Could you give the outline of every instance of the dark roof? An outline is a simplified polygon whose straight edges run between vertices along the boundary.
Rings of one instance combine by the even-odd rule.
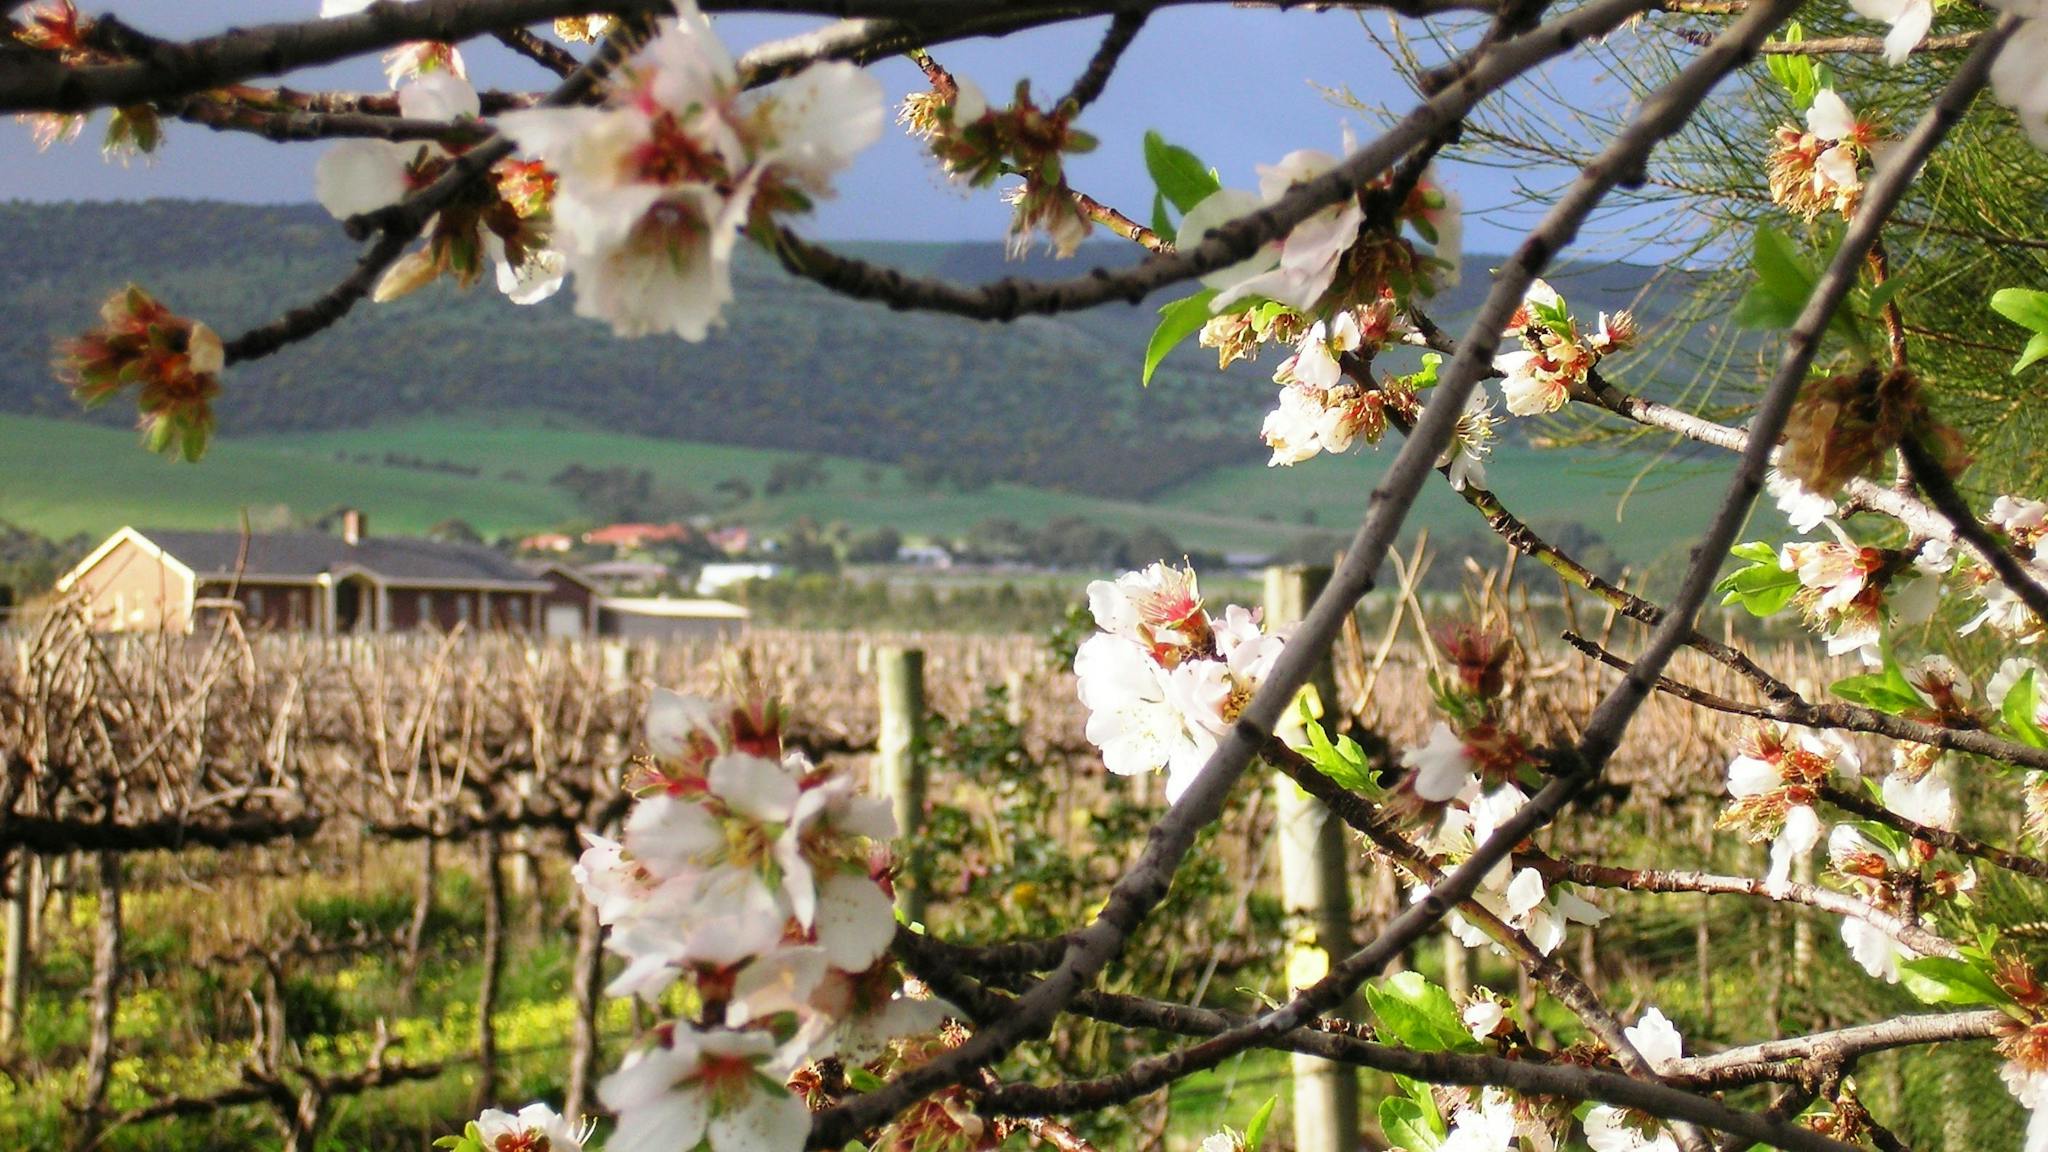
[[[542,583],[508,558],[481,546],[399,537],[368,537],[353,546],[337,535],[308,532],[257,533],[138,530],[140,534],[204,579],[265,576],[307,579],[348,567],[360,568],[388,582],[421,581],[538,586]]]

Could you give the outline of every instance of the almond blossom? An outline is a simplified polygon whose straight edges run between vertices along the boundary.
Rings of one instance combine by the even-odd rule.
[[[1677,1152],[1677,1145],[1673,1137],[1653,1118],[1609,1105],[1599,1104],[1592,1107],[1583,1121],[1587,1145],[1595,1152]],[[1646,1010],[1635,1025],[1623,1029],[1624,1035],[1655,1072],[1666,1073],[1682,1057],[1682,1038],[1673,1024],[1655,1006]]]
[[[1886,570],[1889,560],[1885,550],[1858,546],[1837,528],[1838,541],[1790,542],[1780,548],[1779,567],[1797,575],[1801,588],[1793,600],[1802,610],[1809,624],[1823,635],[1830,655],[1856,654],[1868,664],[1878,663],[1885,599],[1885,585],[1873,578]]]
[[[403,80],[440,71],[466,78],[467,73],[463,58],[453,45],[429,41],[403,43],[385,55],[385,71],[392,87],[397,89]],[[331,18],[354,15],[367,9],[374,0],[321,0],[321,18]]]
[[[2022,1152],[2048,1152],[2048,1025],[2036,1023],[1998,1042],[1998,1051],[2009,1060],[2000,1070],[2000,1076],[2010,1093],[2030,1114]]]
[[[545,1103],[532,1103],[520,1109],[516,1114],[494,1109],[482,1111],[475,1123],[475,1132],[481,1146],[475,1152],[581,1152],[594,1126],[593,1120],[574,1121],[561,1116]]]
[[[1788,883],[1793,862],[1811,851],[1820,838],[1821,823],[1814,806],[1820,787],[1838,770],[1854,776],[1862,764],[1853,747],[1835,733],[1753,724],[1746,729],[1726,778],[1731,801],[1720,820],[1720,826],[1738,828],[1753,842],[1769,839],[1771,864],[1765,883],[1774,890]]]
[[[1599,360],[1609,353],[1625,347],[1635,338],[1635,324],[1629,313],[1601,314],[1595,334],[1583,337],[1561,296],[1546,282],[1536,278],[1526,290],[1523,304],[1510,319],[1503,335],[1519,338],[1524,348],[1496,355],[1494,367],[1506,377],[1501,386],[1508,410],[1515,415],[1534,415],[1554,412],[1565,406]]]
[[[1850,0],[1850,7],[1864,18],[1889,24],[1891,28],[1884,39],[1885,60],[1893,66],[1901,64],[1926,36],[1931,27],[1934,14],[1933,0]]]
[[[1407,412],[1413,409],[1413,396],[1395,380],[1376,387],[1368,380],[1348,380],[1341,363],[1345,355],[1362,352],[1369,354],[1410,330],[1391,294],[1383,294],[1373,305],[1341,311],[1328,322],[1315,321],[1300,335],[1295,352],[1276,368],[1273,378],[1282,388],[1277,406],[1262,425],[1261,438],[1274,451],[1268,466],[1292,465],[1325,452],[1335,454],[1348,451],[1358,439],[1375,445],[1386,431],[1388,411]]]
[[[1518,1126],[1513,1101],[1503,1089],[1489,1087],[1482,1090],[1477,1106],[1469,1104],[1452,1113],[1450,1128],[1444,1141],[1437,1146],[1437,1152],[1509,1152],[1517,1146]]]
[[[1837,515],[1840,509],[1834,500],[1808,492],[1799,481],[1773,466],[1766,473],[1766,488],[1778,509],[1796,531],[1803,535],[1809,534],[1824,521]]]
[[[620,1117],[610,1148],[697,1147],[701,1141],[717,1152],[797,1152],[809,1133],[809,1110],[784,1084],[799,1065],[829,1057],[869,1060],[898,1040],[939,1028],[950,1010],[912,989],[886,954],[897,930],[882,843],[898,831],[888,803],[862,795],[851,777],[782,748],[780,709],[770,703],[722,704],[657,689],[651,696],[644,729],[650,755],[627,775],[636,799],[619,840],[591,834],[573,875],[609,932],[605,946],[628,960],[610,991],[653,999],[681,980],[701,1018],[660,1025],[655,1043],[638,1051],[600,1085],[600,1097]]]
[[[1305,313],[1312,312],[1335,280],[1342,257],[1356,242],[1365,217],[1357,195],[1342,198],[1302,220],[1281,240],[1267,243],[1246,260],[1203,276],[1203,284],[1219,290],[1211,309],[1220,313],[1241,300],[1257,297],[1273,300]],[[1220,189],[1189,210],[1176,233],[1176,246],[1185,249],[1200,244],[1208,232],[1243,215],[1275,203],[1297,185],[1324,175],[1338,164],[1340,158],[1319,150],[1296,150],[1272,166],[1259,165],[1259,194]]]
[[[1823,88],[1816,94],[1805,115],[1805,128],[1784,124],[1775,133],[1776,144],[1769,163],[1768,181],[1773,201],[1810,221],[1825,212],[1852,214],[1864,187],[1859,164],[1869,156],[1877,135],[1872,125],[1857,118],[1833,88]]]
[[[1491,868],[1471,899],[1508,926],[1522,932],[1539,951],[1547,955],[1563,943],[1569,923],[1596,924],[1606,919],[1606,912],[1577,895],[1565,885],[1546,885],[1534,867],[1513,871],[1511,859],[1504,857]],[[1511,784],[1483,795],[1476,777],[1469,781],[1424,848],[1454,861],[1462,859],[1491,838],[1499,826],[1527,802],[1527,795]],[[1481,927],[1454,910],[1445,919],[1446,930],[1468,948],[1490,947],[1496,954],[1507,955],[1506,950]],[[1411,901],[1420,901],[1428,892],[1427,885],[1418,884],[1410,889]]]
[[[1461,1019],[1474,1039],[1483,1043],[1492,1039],[1508,1019],[1506,1005],[1483,987],[1474,991],[1472,1001],[1461,1011]]]
[[[555,236],[567,273],[577,281],[576,314],[607,321],[620,337],[669,332],[699,342],[723,322],[723,309],[732,298],[730,258],[744,230],[772,226],[774,215],[808,210],[817,198],[830,196],[834,174],[881,135],[882,109],[879,83],[846,62],[817,64],[762,90],[742,92],[733,60],[695,4],[684,1],[675,20],[662,22],[659,33],[624,66],[605,107],[538,108],[504,114],[499,129],[546,162],[559,178],[554,209]]]
[[[1483,385],[1475,385],[1454,428],[1452,439],[1436,462],[1438,467],[1447,469],[1448,479],[1454,489],[1462,492],[1469,488],[1484,489],[1486,485],[1485,461],[1496,435],[1491,402]]]
[[[1157,563],[1141,571],[1090,584],[1087,598],[1099,630],[1078,646],[1074,666],[1080,699],[1089,712],[1085,734],[1102,752],[1105,768],[1117,775],[1137,775],[1166,770],[1168,802],[1178,800],[1269,672],[1284,644],[1284,636],[1264,631],[1257,613],[1233,605],[1214,618],[1203,607],[1194,570]]]
[[[501,160],[484,180],[474,181],[437,213],[422,232],[424,245],[396,260],[373,289],[373,300],[383,302],[402,297],[446,274],[464,288],[474,284],[488,264],[499,290],[515,303],[532,304],[550,297],[561,285],[562,257],[549,247],[554,177],[538,164]],[[407,196],[436,182],[449,170],[457,153],[434,143],[405,143],[357,139],[338,142],[322,155],[315,168],[315,197],[335,218],[343,220],[399,205]],[[419,77],[398,89],[402,116],[445,121],[475,120],[481,110],[478,96],[464,79],[443,71]]]
[[[1994,95],[2002,103],[2012,108],[2036,148],[2048,149],[2048,7],[2039,0],[1992,0],[1992,6],[2025,18],[2009,39],[1992,64],[1990,79]]]
[[[664,1152],[707,1144],[711,1152],[800,1152],[810,1132],[810,1111],[782,1085],[793,1068],[788,1053],[779,1050],[773,1038],[762,1032],[702,1031],[673,1025],[654,1045],[630,1053],[620,1069],[600,1081],[599,1097],[618,1117],[618,1125],[605,1144],[609,1152]]]
[[[1406,750],[1400,756],[1401,765],[1415,770],[1414,791],[1421,799],[1435,803],[1445,802],[1460,794],[1476,777],[1473,760],[1463,742],[1447,723],[1437,722],[1432,727],[1426,745]]]

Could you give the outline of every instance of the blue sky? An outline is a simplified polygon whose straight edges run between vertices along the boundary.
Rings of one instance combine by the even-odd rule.
[[[1348,88],[1368,100],[1404,108],[1410,98],[1372,34],[1388,35],[1388,18],[1377,14],[1239,9],[1219,5],[1170,8],[1155,16],[1139,36],[1104,96],[1081,121],[1103,141],[1100,151],[1072,162],[1073,184],[1142,218],[1152,197],[1139,150],[1144,131],[1153,128],[1198,152],[1230,185],[1252,187],[1255,167],[1299,147],[1337,151],[1346,122],[1363,132],[1370,125],[1327,100],[1321,88]],[[179,197],[294,203],[310,199],[311,169],[324,144],[279,145],[172,123],[166,145],[156,158],[124,168],[100,160],[93,128],[79,142],[38,155],[24,126],[0,121],[0,199],[56,200]],[[992,191],[967,195],[947,186],[912,140],[893,130],[842,177],[840,199],[824,205],[805,230],[828,239],[952,240],[1000,238],[1008,213]],[[1026,76],[1044,96],[1062,92],[1089,58],[1105,21],[1094,21],[947,47],[940,62],[975,79],[996,99]],[[297,18],[317,12],[317,0],[85,0],[87,11],[114,11],[144,31],[186,38],[232,25]],[[1449,178],[1473,211],[1467,245],[1476,251],[1504,251],[1516,235],[1486,220],[1487,211],[1510,201],[1513,174],[1471,165],[1452,165]],[[542,87],[548,77],[490,42],[464,49],[478,86]],[[817,21],[774,17],[721,17],[718,25],[735,50],[813,26]],[[384,83],[374,60],[293,75],[300,87],[374,88]],[[892,100],[921,86],[921,74],[904,59],[874,66]],[[1592,98],[1623,99],[1619,86],[1585,68],[1574,84]]]

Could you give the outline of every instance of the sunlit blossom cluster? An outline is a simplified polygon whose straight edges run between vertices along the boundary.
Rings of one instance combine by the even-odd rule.
[[[1520,417],[1555,412],[1565,406],[1603,357],[1630,344],[1637,333],[1630,312],[1601,313],[1592,333],[1581,333],[1563,298],[1547,282],[1536,278],[1527,289],[1522,306],[1511,317],[1503,334],[1520,340],[1523,348],[1498,355],[1493,366],[1503,374],[1502,391],[1508,411]]]
[[[2048,150],[2048,6],[2040,0],[1991,0],[1991,7],[2023,20],[1992,64],[1990,82],[1996,99],[2012,108],[2035,146]],[[1851,7],[1861,16],[1891,25],[1884,39],[1885,60],[1896,67],[1927,39],[1936,13],[1934,0],[1850,0]]]
[[[1165,770],[1167,799],[1174,802],[1187,789],[1271,669],[1286,642],[1284,632],[1266,632],[1258,612],[1231,604],[1217,617],[1205,610],[1194,569],[1160,562],[1112,581],[1098,580],[1088,586],[1089,607],[1099,630],[1078,646],[1074,666],[1081,701],[1088,710],[1086,737],[1101,749],[1105,768],[1128,777]]]
[[[1470,899],[1507,926],[1522,933],[1539,952],[1548,955],[1564,943],[1570,924],[1595,925],[1605,920],[1607,912],[1576,894],[1568,884],[1549,884],[1533,865],[1516,869],[1511,859],[1504,856],[1489,870]],[[1486,792],[1476,774],[1444,805],[1438,822],[1420,846],[1447,867],[1464,860],[1528,802],[1528,795],[1512,782]],[[1454,909],[1445,919],[1445,928],[1468,949],[1487,948],[1503,956],[1509,952],[1486,928]],[[1417,883],[1410,888],[1410,898],[1419,901],[1428,893],[1428,885]]]
[[[1787,123],[1777,129],[1768,171],[1768,184],[1774,203],[1810,221],[1827,212],[1852,215],[1863,188],[1861,168],[1867,161],[1877,132],[1869,122],[1857,118],[1833,88],[1823,88],[1816,94],[1804,117],[1805,128]]]
[[[912,135],[924,141],[950,178],[970,187],[984,187],[1007,175],[1021,178],[1003,194],[1014,209],[1008,235],[1008,253],[1014,258],[1025,254],[1034,236],[1043,236],[1055,257],[1071,257],[1090,233],[1091,223],[1065,178],[1065,157],[1093,150],[1095,139],[1072,124],[1078,109],[1066,104],[1043,110],[1033,101],[1028,83],[1020,83],[1008,107],[992,107],[980,87],[970,79],[953,75],[924,59],[931,90],[912,94],[900,104],[898,120]]]
[[[1475,1090],[1450,1089],[1458,1102],[1448,1109],[1450,1124],[1445,1142],[1437,1146],[1476,1152],[1517,1152],[1519,1148],[1544,1149],[1566,1147],[1574,1113],[1554,1101],[1519,1096],[1498,1087]],[[1593,1152],[1676,1152],[1677,1143],[1657,1118],[1607,1104],[1594,1104],[1583,1116],[1580,1135]],[[1635,1024],[1622,1029],[1623,1035],[1654,1072],[1669,1074],[1683,1057],[1683,1038],[1673,1023],[1656,1007],[1648,1007]],[[1461,1016],[1473,1038],[1486,1045],[1508,1045],[1525,1038],[1513,1017],[1511,1006],[1498,995],[1481,986],[1472,990]],[[1595,1061],[1612,1058],[1596,1049],[1587,1056]]]
[[[1753,722],[1746,726],[1726,776],[1730,802],[1720,818],[1719,827],[1735,829],[1752,842],[1769,841],[1771,865],[1765,883],[1775,886],[1789,882],[1795,861],[1806,856],[1821,839],[1821,820],[1815,808],[1821,788],[1838,774],[1853,780],[1861,776],[1861,754],[1838,733],[1794,728],[1763,722]]]
[[[1427,173],[1383,225],[1369,228],[1362,196],[1348,196],[1309,215],[1278,240],[1267,243],[1244,260],[1205,275],[1201,281],[1216,292],[1211,309],[1221,314],[1248,300],[1269,300],[1311,317],[1325,317],[1352,306],[1370,306],[1389,288],[1403,299],[1455,283],[1462,252],[1462,218],[1459,200]],[[1195,205],[1181,221],[1174,241],[1182,250],[1200,244],[1208,233],[1236,219],[1275,204],[1299,186],[1325,176],[1341,162],[1341,157],[1307,148],[1290,153],[1275,164],[1258,166],[1259,191],[1223,188]],[[1430,246],[1426,255],[1401,234],[1403,226],[1413,229]]]
[[[1880,841],[1875,832],[1844,823],[1829,832],[1828,853],[1831,868],[1877,909],[1894,914],[1921,915],[1938,899],[1952,897],[1974,886],[1974,873],[1931,869],[1936,849],[1929,842],[1890,834]],[[1909,820],[1933,828],[1952,828],[1956,819],[1955,802],[1947,783],[1933,771],[1914,779],[1907,772],[1895,771],[1880,785],[1884,807]],[[1882,928],[1856,917],[1844,917],[1840,934],[1852,957],[1872,976],[1895,984],[1899,978],[1898,964],[1918,955]],[[1901,895],[1909,885],[1919,904],[1909,909]]]
[[[1959,557],[1955,570],[1960,584],[1983,603],[1983,609],[1959,630],[1967,635],[1987,626],[2006,638],[2022,645],[2036,644],[2044,633],[2044,623],[2027,608],[2020,596],[1975,555],[1967,553]],[[2012,549],[2027,561],[2037,581],[2048,575],[2048,502],[2002,494],[1993,503],[1985,520],[2005,537]]]
[[[698,342],[723,322],[723,309],[732,300],[731,259],[744,231],[771,228],[777,217],[809,210],[816,200],[831,195],[834,175],[881,135],[883,115],[879,83],[851,63],[821,63],[763,89],[742,92],[733,59],[703,16],[688,1],[619,72],[603,107],[534,108],[499,116],[499,129],[556,174],[552,240],[575,287],[577,314],[606,321],[620,337],[667,332]]]
[[[1434,681],[1439,704],[1451,721],[1434,723],[1424,744],[1402,751],[1399,763],[1410,771],[1398,788],[1408,799],[1396,807],[1418,813],[1429,824],[1420,845],[1433,858],[1447,865],[1463,860],[1526,804],[1529,798],[1519,785],[1520,771],[1532,761],[1525,742],[1501,717],[1500,703],[1508,687],[1506,668],[1515,651],[1507,636],[1471,625],[1445,630],[1437,639],[1452,672]],[[1561,884],[1548,884],[1534,867],[1513,868],[1511,859],[1503,856],[1485,877],[1472,898],[1495,917],[1524,934],[1545,955],[1564,942],[1568,923],[1597,924],[1607,914]],[[1501,947],[1484,928],[1453,910],[1445,926],[1466,948]],[[1418,899],[1428,890],[1419,878],[1410,893]]]
[[[582,1152],[592,1133],[594,1121],[562,1117],[545,1103],[532,1103],[513,1113],[495,1109],[484,1110],[459,1136],[446,1136],[434,1141],[434,1147],[452,1152]]]
[[[606,946],[629,962],[609,990],[657,1002],[678,981],[689,987],[697,1018],[667,1022],[600,1085],[600,1097],[620,1120],[606,1147],[621,1150],[691,1147],[708,1134],[713,1148],[796,1152],[809,1130],[808,1110],[784,1085],[804,1063],[829,1056],[858,1061],[879,1055],[895,1037],[933,1030],[942,1020],[942,1005],[912,996],[886,952],[895,930],[885,841],[897,831],[887,802],[862,795],[852,778],[782,749],[779,713],[769,705],[733,707],[656,690],[649,705],[646,738],[653,757],[630,780],[638,795],[619,842],[589,833],[575,877],[609,931]]]
[[[1916,554],[1858,545],[1830,521],[1838,539],[1788,542],[1779,549],[1779,567],[1797,576],[1800,587],[1794,599],[1809,623],[1825,640],[1830,655],[1856,654],[1870,664],[1878,661],[1884,623],[1888,619],[1907,624],[1925,622],[1937,607],[1942,576],[1953,560],[1945,543],[1931,540]]]
[[[1411,331],[1390,291],[1366,307],[1344,310],[1328,322],[1316,321],[1301,335],[1292,354],[1275,369],[1274,381],[1281,386],[1279,402],[1262,427],[1261,438],[1273,450],[1269,465],[1292,465],[1324,452],[1344,453],[1357,441],[1376,445],[1385,432],[1389,411],[1412,418],[1418,407],[1413,393],[1397,385],[1391,388],[1351,377],[1343,367],[1344,357],[1371,353]]]
[[[555,181],[551,172],[538,163],[507,159],[494,164],[488,179],[467,182],[425,225],[422,246],[396,260],[374,288],[373,296],[379,303],[402,297],[445,275],[467,288],[491,269],[498,287],[513,303],[532,304],[552,296],[563,283],[563,257],[550,246]],[[345,219],[394,207],[447,174],[464,148],[428,142],[406,143],[364,139],[340,141],[323,154],[315,169],[315,197],[335,218]],[[398,90],[399,109],[405,117],[450,122],[476,119],[481,111],[478,95],[457,72],[442,70],[410,78]]]

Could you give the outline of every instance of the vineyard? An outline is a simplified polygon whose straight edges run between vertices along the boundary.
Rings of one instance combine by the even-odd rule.
[[[753,632],[731,648],[554,642],[468,636],[319,640],[222,631],[185,639],[95,636],[61,611],[10,637],[0,676],[0,840],[12,857],[1,1009],[9,1077],[0,1087],[0,1143],[33,1149],[417,1148],[492,1099],[556,1099],[572,1114],[592,1109],[594,1080],[651,1019],[603,993],[610,969],[597,920],[569,878],[582,830],[616,830],[649,684],[711,694],[758,682],[790,707],[792,743],[815,757],[875,762],[884,731],[885,665],[907,647],[924,654],[905,751],[930,770],[913,858],[901,862],[961,941],[1054,935],[1081,921],[1137,850],[1160,802],[1153,777],[1109,777],[1086,740],[1058,638]],[[1845,962],[1810,912],[1702,899],[1579,934],[1577,967],[1623,1007],[1651,992],[1699,1038],[1739,1041],[1790,1016],[1809,1024],[1853,1013],[1824,975]],[[1285,783],[1239,787],[1233,816],[1177,879],[1170,906],[1106,987],[1240,1010],[1285,991],[1291,911],[1272,860]],[[1651,842],[1704,866],[1735,723],[1717,731],[1660,697],[1608,777],[1602,812],[1551,850],[1621,860]],[[1438,654],[1412,598],[1361,613],[1340,651],[1334,688],[1349,731],[1373,750],[1420,740]],[[1103,1146],[1181,1148],[1202,1128],[1284,1092],[1285,1058],[1260,1052],[1099,1123]],[[1558,738],[1611,674],[1545,634],[1544,611],[1491,596],[1485,609],[1518,629],[1518,724]],[[1076,1022],[1027,1059],[1069,1073],[1117,1068],[1137,1054],[1126,1034]],[[1445,940],[1405,958],[1455,989],[1485,980],[1534,1002],[1529,974]],[[1405,905],[1393,871],[1354,848],[1344,904],[1362,935]],[[1795,681],[1829,674],[1801,649],[1784,647],[1769,662]],[[1602,646],[1633,623],[1565,621]],[[1704,661],[1684,673],[1711,691],[1731,688]]]

